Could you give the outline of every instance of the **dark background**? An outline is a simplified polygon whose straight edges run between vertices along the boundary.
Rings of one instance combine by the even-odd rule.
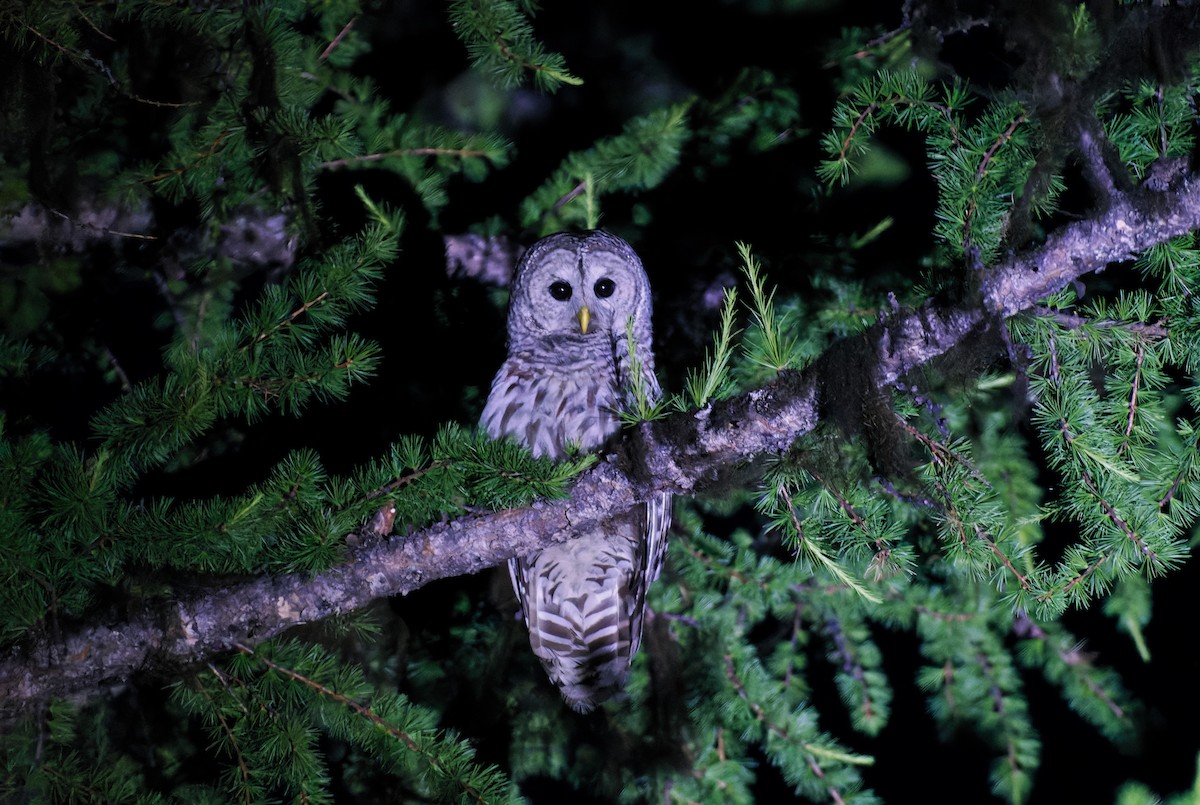
[[[316,448],[331,473],[346,472],[407,432],[431,435],[442,421],[475,422],[493,374],[504,356],[503,315],[489,287],[445,274],[442,238],[498,216],[527,245],[535,234],[520,231],[515,211],[569,153],[619,131],[627,119],[671,101],[717,97],[747,65],[770,70],[796,91],[802,124],[766,153],[736,142],[725,165],[699,164],[699,143],[688,143],[680,167],[649,194],[605,196],[603,225],[632,233],[655,288],[657,364],[666,389],[680,390],[684,371],[699,362],[717,317],[704,292],[729,282],[736,265],[735,241],[751,243],[781,295],[812,293],[811,274],[822,269],[860,277],[881,301],[889,290],[904,295],[930,250],[936,187],[924,170],[924,142],[910,131],[884,130],[878,140],[911,170],[893,179],[862,181],[827,195],[814,177],[819,141],[839,92],[836,42],[848,26],[894,31],[903,21],[900,3],[832,3],[801,11],[747,11],[747,5],[716,2],[549,3],[533,19],[538,38],[586,83],[549,95],[525,88],[509,96],[500,127],[517,145],[516,159],[481,183],[457,182],[436,226],[407,185],[380,170],[332,172],[321,180],[322,213],[333,226],[350,232],[359,222],[350,189],[357,183],[409,214],[402,255],[380,286],[380,304],[351,328],[381,343],[385,358],[380,378],[340,405],[312,408],[300,419],[274,415],[229,443],[227,453],[186,471],[147,480],[143,494],[193,496],[236,492],[261,478],[261,469],[300,445]],[[1193,563],[1155,583],[1155,617],[1145,632],[1154,662],[1142,664],[1131,641],[1099,609],[1068,614],[1063,621],[1106,664],[1116,668],[1143,707],[1141,745],[1118,749],[1092,730],[1038,674],[1024,673],[1032,720],[1042,739],[1042,759],[1030,802],[1110,802],[1121,783],[1142,779],[1163,795],[1191,787],[1196,770],[1200,667],[1192,621],[1197,572]],[[877,761],[864,778],[884,802],[954,803],[988,801],[988,766],[996,752],[967,731],[940,736],[912,679],[922,660],[911,633],[876,631],[895,692],[890,725],[874,740],[853,733],[833,685],[833,670],[815,649],[810,680],[823,728]],[[374,51],[355,68],[372,77],[396,109],[412,109],[452,128],[471,124],[473,89],[464,51],[437,3],[396,2],[361,21]],[[912,56],[942,78],[960,75],[985,97],[1021,79],[1034,55],[1020,49],[1044,12],[1036,4],[930,3],[930,17],[991,19],[961,32],[921,38]],[[79,290],[55,299],[55,327],[95,328],[135,382],[158,372],[166,334],[154,324],[155,292],[134,278],[119,280],[97,273]],[[10,415],[50,419],[58,437],[86,441],[89,429],[80,401],[102,403],[118,391],[83,365],[77,374],[5,389]],[[497,595],[487,575],[436,583],[392,605],[402,620],[449,626],[462,590],[481,601]],[[863,233],[889,215],[896,223],[850,263],[831,267],[839,240]],[[533,781],[522,788],[534,803],[589,802],[588,795],[548,781]],[[756,769],[764,802],[788,798],[789,790],[765,760]],[[1074,182],[1059,222],[1087,214],[1094,200]],[[477,732],[482,759],[506,765],[503,743]],[[1097,291],[1131,282],[1127,266],[1088,281]],[[648,222],[632,225],[641,208],[651,210]]]

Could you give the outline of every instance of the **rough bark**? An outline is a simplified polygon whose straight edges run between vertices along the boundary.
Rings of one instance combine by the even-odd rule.
[[[611,455],[579,478],[566,499],[435,524],[413,535],[365,541],[350,548],[346,563],[321,574],[254,578],[194,592],[174,602],[156,602],[153,608],[95,618],[53,639],[45,637],[9,649],[0,660],[0,714],[9,715],[45,697],[69,695],[120,682],[143,670],[169,671],[231,648],[236,642],[253,643],[275,636],[290,627],[361,608],[373,599],[410,592],[435,579],[473,573],[554,543],[569,529],[583,530],[660,490],[682,495],[700,494],[719,477],[756,458],[781,452],[815,427],[821,417],[820,388],[837,356],[835,351],[803,372],[786,372],[759,389],[640,428],[627,457]],[[918,310],[900,310],[866,331],[868,378],[881,389],[962,344],[981,328],[1032,307],[1038,300],[1087,274],[1128,259],[1151,246],[1200,227],[1200,178],[1187,176],[1173,191],[1114,195],[1104,212],[1056,231],[1041,247],[1011,257],[983,274],[980,300],[943,310],[928,303]]]

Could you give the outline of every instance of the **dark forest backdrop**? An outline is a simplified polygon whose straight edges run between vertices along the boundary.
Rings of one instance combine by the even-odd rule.
[[[0,3],[0,618],[4,799],[16,802],[566,800],[577,802],[866,801],[1199,801],[1195,543],[1196,437],[1200,197],[1194,172],[1200,21],[1192,3],[755,2],[538,4],[479,0],[444,3]],[[654,285],[657,367],[671,403],[614,458],[554,467],[472,433],[504,348],[505,281],[518,251],[547,232],[599,224],[635,245]],[[569,713],[532,658],[505,575],[488,568],[553,538],[554,517],[598,517],[665,488],[680,493],[666,573],[656,587],[628,698],[587,717]]]

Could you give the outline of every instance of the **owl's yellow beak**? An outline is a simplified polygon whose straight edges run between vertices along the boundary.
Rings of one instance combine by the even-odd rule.
[[[590,320],[590,312],[587,306],[582,306],[577,315],[580,325],[582,334],[586,334],[588,331]]]

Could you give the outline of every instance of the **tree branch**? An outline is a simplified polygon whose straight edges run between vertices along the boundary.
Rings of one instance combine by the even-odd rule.
[[[686,495],[704,492],[720,476],[756,457],[780,453],[818,424],[822,374],[829,364],[822,359],[803,372],[784,372],[762,388],[642,427],[635,434],[637,460],[609,456],[577,480],[568,498],[436,524],[415,534],[349,547],[346,562],[320,575],[262,576],[199,591],[175,601],[150,601],[142,610],[93,618],[54,637],[43,635],[8,649],[0,659],[0,715],[10,715],[47,696],[63,696],[123,681],[141,671],[167,672],[244,643],[251,644],[275,636],[290,627],[361,608],[375,598],[410,592],[435,579],[473,573],[561,541],[563,532],[587,529],[661,490]],[[900,311],[863,334],[875,361],[874,381],[882,388],[948,351],[990,323],[1018,313],[1088,273],[1129,258],[1155,244],[1200,227],[1200,184],[1194,175],[1174,190],[1160,193],[1114,194],[1105,212],[1054,232],[1042,247],[1012,257],[984,273],[982,303],[939,311],[929,303],[915,311]]]

